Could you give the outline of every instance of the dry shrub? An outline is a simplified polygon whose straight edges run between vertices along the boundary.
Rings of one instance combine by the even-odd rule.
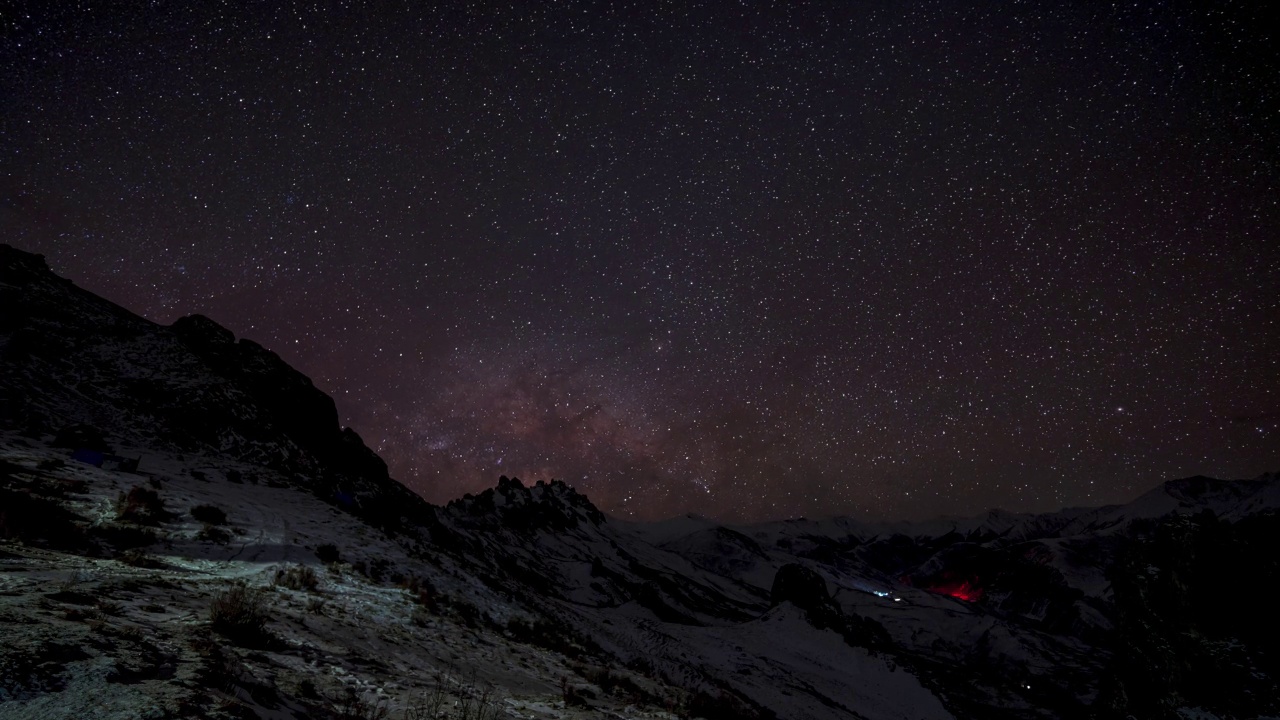
[[[389,702],[384,698],[367,699],[348,687],[340,697],[329,699],[331,712],[340,720],[384,720],[389,717]]]
[[[409,594],[411,601],[434,614],[440,614],[441,610],[440,603],[440,597],[432,583],[428,579],[411,576],[399,584]]]
[[[333,543],[325,543],[316,547],[315,554],[320,561],[325,564],[332,564],[338,562],[340,558],[339,550]]]
[[[197,539],[206,542],[225,545],[230,542],[231,536],[228,532],[220,527],[210,524],[205,524],[197,535]]]
[[[582,677],[598,687],[606,694],[620,697],[647,704],[657,704],[661,702],[662,698],[646,689],[639,684],[628,674],[601,667],[596,667],[580,664],[573,664],[573,669]]]
[[[163,501],[154,489],[139,486],[135,486],[126,493],[122,493],[118,498],[116,508],[118,520],[146,525],[153,525],[158,523],[166,517]]]
[[[687,701],[680,715],[686,718],[702,718],[706,720],[772,720],[775,716],[768,710],[761,711],[731,692],[699,690],[692,694]]]
[[[413,608],[410,619],[415,626],[422,627],[430,627],[434,621],[434,615],[419,605]]]
[[[96,603],[95,608],[101,613],[105,615],[118,616],[122,615],[124,611],[123,606],[118,602],[107,599],[99,599]]]
[[[61,550],[81,550],[90,543],[80,524],[84,519],[62,507],[58,502],[35,496],[28,492],[0,488],[0,539],[17,541],[26,544]]]
[[[452,720],[495,720],[506,715],[501,710],[503,703],[492,684],[479,682],[474,674],[468,677],[454,676],[452,664],[447,669],[435,671],[435,683],[433,689],[422,697],[419,703],[404,710],[402,714],[403,720],[434,720],[446,716]],[[449,695],[454,695],[454,702],[449,702]],[[445,710],[452,705],[452,711]]]
[[[264,598],[260,592],[238,583],[215,596],[210,606],[209,616],[212,630],[238,644],[248,646],[263,644],[270,638],[265,626],[269,617]]]
[[[119,562],[134,567],[148,569],[160,569],[164,567],[164,564],[150,554],[139,548],[133,548],[125,551],[116,557]]]
[[[274,585],[283,586],[296,591],[315,592],[318,588],[319,580],[313,569],[307,566],[297,565],[290,567],[277,569],[274,578]]]
[[[548,649],[574,659],[602,653],[599,646],[591,639],[575,632],[570,628],[539,618],[530,621],[520,617],[512,617],[505,626],[507,636],[518,642]]]
[[[150,528],[135,526],[137,525],[120,524],[112,522],[91,528],[93,534],[119,552],[134,548],[145,547],[156,543],[158,539],[156,532]]]
[[[225,525],[227,521],[227,517],[225,511],[211,504],[203,504],[192,507],[190,511],[191,516],[198,521],[210,525]]]

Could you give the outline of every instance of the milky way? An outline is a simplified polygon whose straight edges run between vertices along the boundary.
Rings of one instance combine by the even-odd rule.
[[[499,474],[569,481],[614,515],[653,517],[693,511],[729,520],[846,513],[886,518],[1120,501],[1175,475],[1249,476],[1280,468],[1280,236],[1280,73],[1263,3],[898,3],[526,3],[459,5],[326,3],[87,5],[17,4],[0,37],[0,228],[6,242],[47,255],[55,270],[159,323],[198,311],[272,348],[335,396],[344,419],[389,461],[393,475],[435,502],[492,485]]]

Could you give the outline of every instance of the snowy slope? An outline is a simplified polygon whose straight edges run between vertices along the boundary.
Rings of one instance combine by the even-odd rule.
[[[355,704],[468,716],[482,703],[495,717],[1066,718],[1086,716],[1101,696],[1117,646],[1116,598],[1108,572],[1168,519],[1209,511],[1228,522],[1264,516],[1280,507],[1280,479],[1171,481],[1126,505],[1033,515],[1002,512],[919,523],[872,524],[841,517],[729,527],[695,515],[645,525],[611,519],[563,482],[524,484],[504,477],[490,490],[434,508],[386,476],[386,467],[351,431],[340,427],[330,399],[269,351],[198,316],[158,326],[56,278],[38,257],[0,247],[0,607],[0,717],[81,717],[93,706],[100,717],[340,717]],[[245,646],[211,630],[211,606],[237,582],[262,592],[270,640]],[[85,449],[142,460],[138,475],[94,467],[70,458]],[[150,517],[130,515],[124,494],[144,500],[152,491],[164,508]],[[195,519],[201,505],[225,512],[225,524]]]

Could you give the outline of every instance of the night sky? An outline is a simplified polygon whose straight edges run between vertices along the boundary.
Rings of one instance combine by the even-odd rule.
[[[654,518],[693,511],[728,521],[844,513],[883,519],[1124,501],[1173,476],[1251,477],[1280,466],[1280,44],[1263,22],[1268,3],[718,2],[311,3],[115,2],[17,3],[0,12],[0,240],[46,255],[57,272],[159,323],[197,311],[273,349],[336,398],[342,418],[388,461],[393,476],[437,503],[494,484],[498,475],[567,480],[612,515]]]

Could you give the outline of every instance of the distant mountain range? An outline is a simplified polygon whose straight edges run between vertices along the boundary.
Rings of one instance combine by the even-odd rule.
[[[1225,481],[1199,477],[1170,481],[1128,504],[1034,515],[1002,512],[917,523],[872,524],[841,518],[727,526],[696,515],[643,525],[610,518],[563,482],[525,484],[505,477],[487,491],[434,507],[387,476],[386,465],[339,421],[333,401],[274,353],[197,315],[166,327],[147,321],[54,275],[39,256],[0,247],[0,717],[451,718],[1245,718],[1280,714],[1280,659],[1269,588],[1279,587],[1280,477]]]

